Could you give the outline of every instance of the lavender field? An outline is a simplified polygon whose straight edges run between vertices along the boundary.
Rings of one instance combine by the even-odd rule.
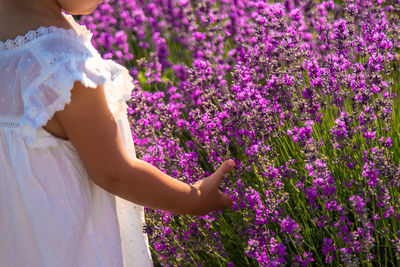
[[[201,217],[175,215],[165,212],[146,209],[146,226],[155,265],[166,266],[400,266],[400,122],[399,113],[400,71],[400,0],[345,0],[341,1],[289,0],[281,1],[247,0],[110,0],[102,4],[92,15],[79,17],[79,21],[92,31],[94,44],[106,59],[113,59],[128,68],[136,84],[130,103],[129,114],[138,157],[156,166],[173,177],[192,183],[210,174],[225,160],[231,158],[236,161],[236,169],[224,181],[222,189],[234,198],[233,207]]]

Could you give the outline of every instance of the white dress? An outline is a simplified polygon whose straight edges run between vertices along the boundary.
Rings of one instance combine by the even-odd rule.
[[[134,147],[126,114],[126,101],[130,96],[133,85],[127,69],[110,60],[103,60],[91,43],[91,33],[84,27],[77,24],[70,15],[65,15],[76,28],[70,30],[54,27],[41,27],[24,35],[0,44],[0,258],[0,266],[12,267],[29,266],[86,266],[126,266],[152,266],[147,237],[143,232],[144,212],[142,207],[116,197],[94,184],[88,176],[79,156],[70,142],[54,137],[42,128],[55,112],[63,109],[70,100],[70,91],[75,81],[79,81],[87,87],[95,88],[104,83],[108,104],[117,122],[125,147],[131,156],[135,157]]]

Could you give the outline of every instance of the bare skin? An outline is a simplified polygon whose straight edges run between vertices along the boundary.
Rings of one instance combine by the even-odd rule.
[[[114,194],[129,201],[152,208],[164,210],[177,214],[205,215],[210,212],[232,205],[232,199],[218,189],[222,180],[234,167],[234,163],[231,159],[224,162],[216,172],[192,185],[184,183],[165,174],[153,166],[139,159],[132,159],[126,152],[123,146],[115,120],[108,107],[106,100],[103,86],[99,86],[95,89],[84,87],[81,83],[76,82],[71,92],[71,103],[65,106],[64,110],[57,112],[43,128],[56,137],[68,140],[72,143],[83,162],[91,178],[97,185]],[[0,40],[13,39],[19,35],[24,35],[27,31],[36,29],[40,26],[55,26],[68,29],[73,28],[60,12],[62,8],[73,14],[90,14],[101,1],[95,0],[0,0],[0,11],[5,16],[0,16]]]

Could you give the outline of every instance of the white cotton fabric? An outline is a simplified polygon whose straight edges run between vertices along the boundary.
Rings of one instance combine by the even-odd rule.
[[[104,85],[108,104],[117,122],[125,148],[132,157],[136,157],[126,112],[127,105],[125,101],[129,99],[133,85],[127,69],[110,60],[103,60],[91,43],[91,33],[84,27],[77,24],[70,15],[65,15],[75,28],[69,30],[53,27],[41,27],[24,35],[0,44],[0,241],[0,266],[16,267],[25,266],[90,266],[136,266],[143,267],[152,265],[147,236],[143,233],[144,213],[143,207],[116,197],[99,187],[89,178],[80,158],[70,142],[54,137],[42,128],[55,112],[63,109],[70,101],[70,92],[76,80],[88,87],[95,88],[99,85]]]

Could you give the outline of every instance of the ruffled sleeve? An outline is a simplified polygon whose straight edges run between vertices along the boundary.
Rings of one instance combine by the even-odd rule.
[[[93,47],[88,36],[84,38],[72,35],[56,36],[45,42],[43,47],[38,46],[34,52],[41,63],[41,71],[27,89],[22,90],[22,97],[24,105],[24,115],[20,122],[23,130],[26,136],[26,141],[30,146],[40,147],[45,144],[49,145],[49,135],[46,142],[41,128],[50,120],[57,111],[63,110],[66,104],[70,103],[71,91],[75,82],[79,80],[85,87],[96,88],[100,85],[104,85],[108,105],[112,113],[117,119],[126,114],[127,107],[126,102],[131,96],[131,92],[134,85],[127,69],[120,65],[110,60],[104,60]]]

